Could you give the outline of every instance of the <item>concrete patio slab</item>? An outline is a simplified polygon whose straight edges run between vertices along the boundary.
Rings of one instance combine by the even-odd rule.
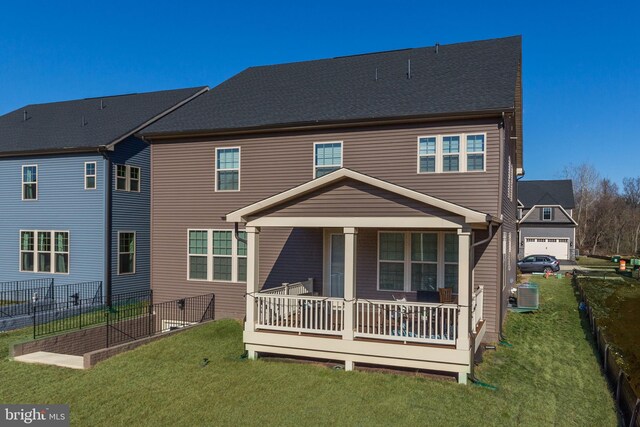
[[[15,362],[16,361],[27,363],[42,364],[51,365],[75,369],[84,369],[84,358],[81,356],[68,355],[48,352],[39,351],[36,352],[14,357]]]

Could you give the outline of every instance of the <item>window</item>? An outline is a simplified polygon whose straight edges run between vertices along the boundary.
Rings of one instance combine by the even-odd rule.
[[[188,280],[196,280],[238,282],[245,282],[247,273],[247,247],[245,242],[235,238],[232,230],[188,230]],[[238,234],[240,239],[246,240],[246,232],[240,230]]]
[[[20,271],[35,271],[35,260],[34,235],[34,231],[21,231],[20,246]]]
[[[484,171],[484,164],[485,138],[484,134],[480,134],[476,135],[467,135],[467,171]]]
[[[238,191],[240,184],[240,148],[218,148],[216,151],[216,191]]]
[[[123,165],[116,165],[116,190],[132,192],[140,192],[140,168],[135,166]]]
[[[118,275],[131,274],[135,274],[135,263],[136,241],[136,232],[118,232]]]
[[[84,174],[85,178],[84,181],[84,189],[96,189],[96,162],[85,162],[84,167]]]
[[[443,160],[443,172],[450,172],[459,171],[459,163],[460,141],[460,136],[446,136],[442,138],[443,154],[442,158]]]
[[[428,232],[424,233],[412,232],[379,232],[378,265],[379,272],[378,289],[406,292],[413,291],[436,291],[441,287],[450,287],[457,294],[458,282],[458,238],[457,234],[441,232]]]
[[[422,136],[418,137],[418,173],[468,172],[481,172],[485,171],[486,163],[486,133],[470,134],[463,134],[457,135],[444,135]]]
[[[22,200],[37,200],[38,193],[37,189],[38,171],[38,165],[29,165],[27,166],[22,166]]]
[[[424,137],[419,139],[419,172],[423,173],[436,172],[436,137]]]
[[[552,218],[552,208],[548,207],[544,207],[543,210],[542,214],[543,218],[541,219],[546,220],[551,220]]]
[[[20,231],[20,271],[26,271],[44,273],[60,273],[64,274],[69,273],[69,232],[63,231]]]
[[[342,142],[332,142],[328,143],[314,143],[314,178],[318,178],[330,173],[341,168],[342,166]]]

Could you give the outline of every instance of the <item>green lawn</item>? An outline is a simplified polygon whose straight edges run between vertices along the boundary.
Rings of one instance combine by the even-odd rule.
[[[613,401],[594,357],[590,343],[581,326],[575,296],[567,280],[532,278],[542,283],[542,309],[537,313],[509,315],[506,333],[514,347],[499,347],[497,351],[486,353],[484,362],[476,372],[479,378],[498,387],[497,391],[420,377],[367,372],[345,372],[314,365],[263,361],[253,362],[242,360],[241,325],[234,321],[221,321],[194,329],[142,347],[104,362],[89,371],[74,371],[60,368],[18,364],[7,359],[7,344],[28,337],[28,331],[0,335],[0,403],[70,403],[73,425],[185,425],[438,425],[464,426],[491,425],[574,425],[615,426],[617,422]],[[201,367],[203,357],[210,358],[210,365]]]
[[[613,262],[609,259],[592,258],[585,256],[579,256],[577,260],[578,265],[582,266],[605,267],[617,268],[618,264]]]

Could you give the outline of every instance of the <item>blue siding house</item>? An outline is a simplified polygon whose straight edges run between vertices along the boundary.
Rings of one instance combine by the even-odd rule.
[[[56,285],[95,281],[102,281],[106,295],[150,289],[150,146],[134,134],[160,118],[165,116],[206,91],[207,87],[184,89],[79,100],[27,106],[0,117],[0,282],[47,278],[54,278]]]

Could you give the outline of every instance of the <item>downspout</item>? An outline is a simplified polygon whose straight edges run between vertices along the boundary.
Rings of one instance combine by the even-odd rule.
[[[109,151],[106,146],[102,146],[97,149],[102,155],[106,162],[105,199],[105,253],[104,257],[105,261],[105,270],[104,274],[105,282],[106,305],[111,308],[112,300],[112,229],[112,161],[109,154]]]
[[[470,334],[470,342],[472,351],[470,353],[470,373],[469,378],[473,384],[493,390],[497,390],[497,387],[480,381],[476,378],[474,373],[475,349],[475,342],[476,338],[474,334]],[[489,223],[489,230],[488,237],[478,242],[473,242],[470,248],[471,263],[475,263],[475,247],[482,245],[492,240],[495,235],[493,230],[495,225],[496,229],[501,225],[490,218]],[[468,330],[472,331],[471,327],[475,328],[475,325],[471,325],[471,317],[470,315],[468,321],[470,325]]]
[[[236,222],[234,224],[234,231],[235,237],[237,240],[237,241],[247,244],[247,240],[240,237],[239,234],[239,224],[240,223]]]

